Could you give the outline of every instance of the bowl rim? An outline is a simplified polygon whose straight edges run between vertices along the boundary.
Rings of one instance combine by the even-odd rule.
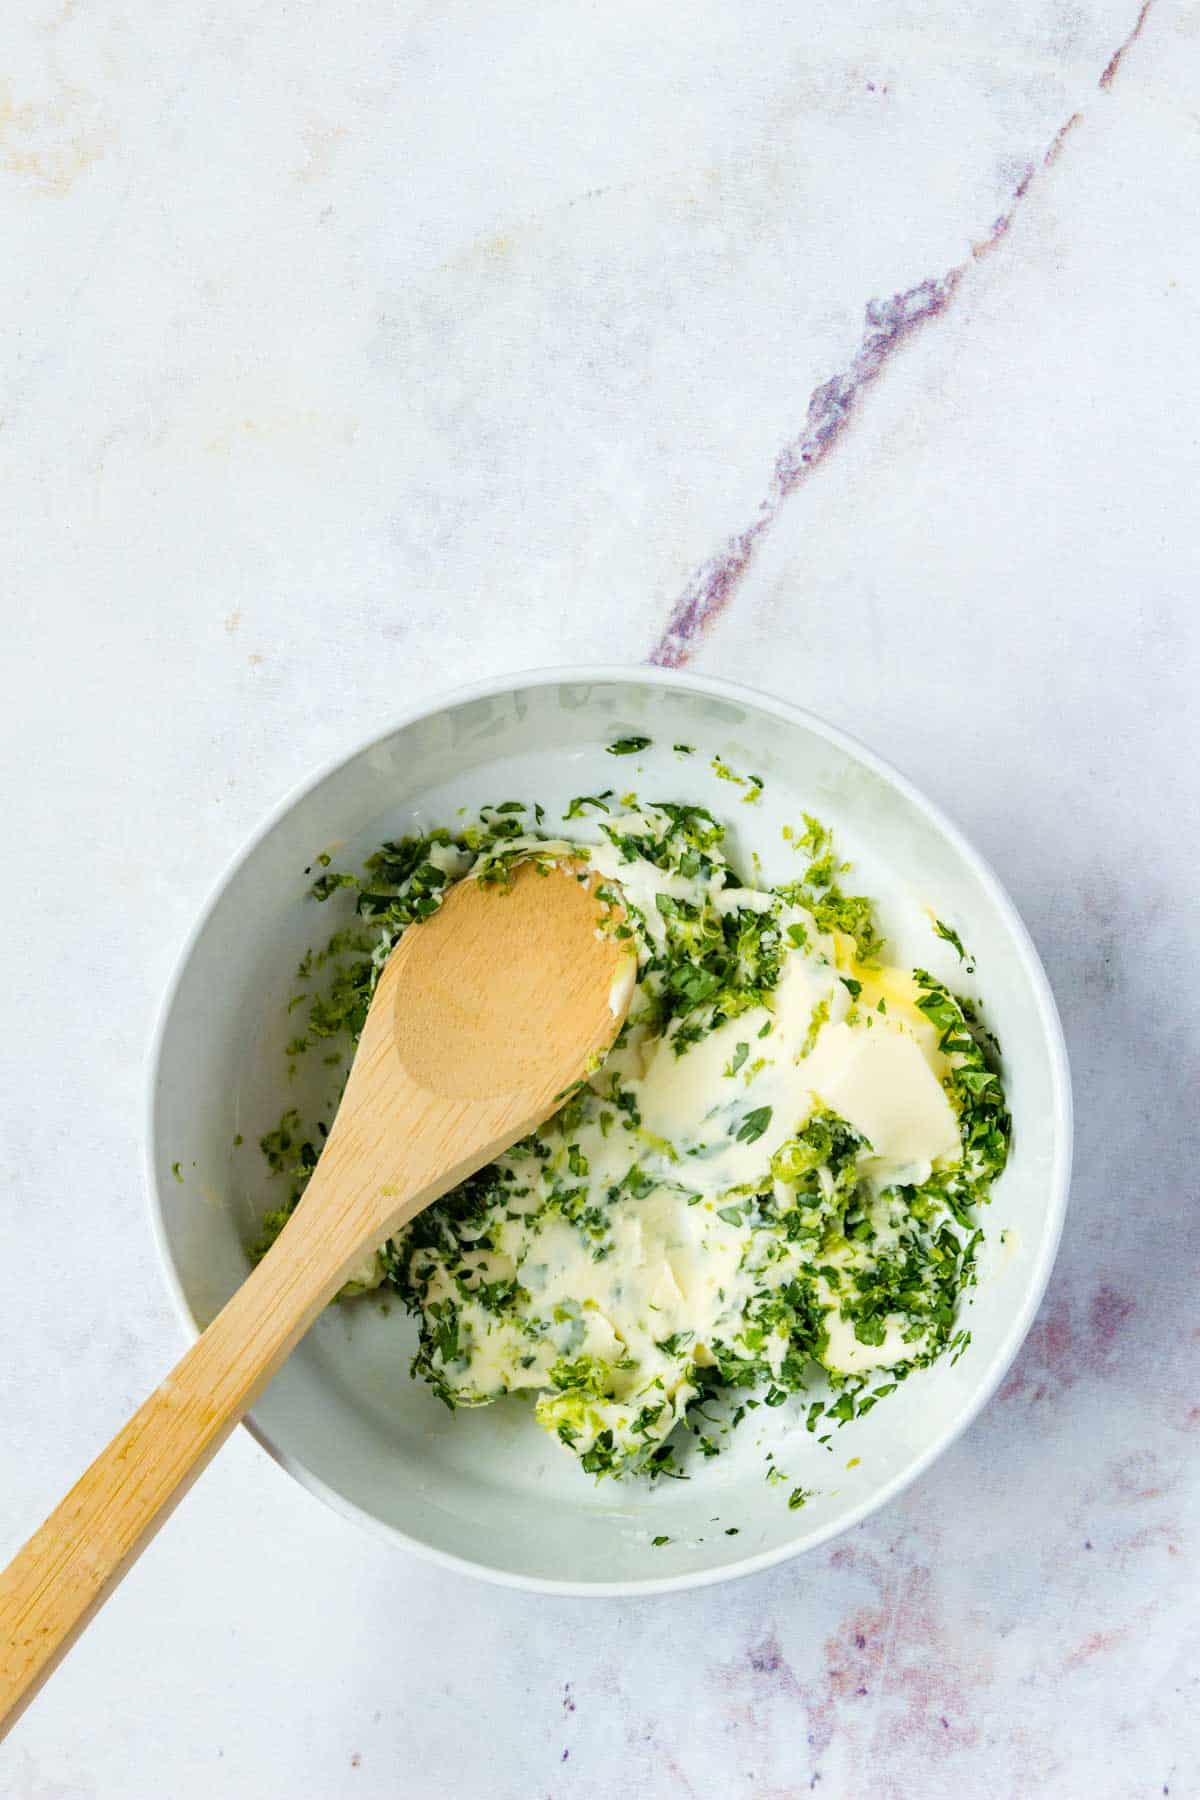
[[[1047,1195],[1048,1230],[1022,1300],[991,1363],[967,1404],[921,1455],[842,1518],[799,1539],[711,1568],[641,1579],[592,1581],[526,1575],[438,1548],[386,1522],[337,1491],[284,1449],[250,1412],[241,1424],[280,1467],[336,1512],[376,1536],[445,1569],[520,1591],[585,1598],[626,1598],[691,1590],[757,1574],[839,1537],[894,1500],[925,1473],[973,1423],[1005,1378],[1037,1315],[1058,1252],[1068,1202],[1073,1148],[1073,1107],[1068,1055],[1057,1004],[1034,941],[999,877],[952,819],[892,764],[849,733],[801,706],[745,684],[707,675],[644,664],[580,664],[511,671],[441,690],[322,762],[288,790],[226,862],[176,954],[157,1015],[149,1049],[143,1120],[144,1166],[151,1228],[166,1283],[189,1342],[200,1335],[167,1241],[156,1120],[162,1050],[183,978],[197,945],[227,887],[277,824],[318,785],[399,731],[463,704],[518,690],[569,684],[625,684],[680,689],[746,706],[807,729],[871,769],[904,795],[950,842],[980,882],[1008,928],[1029,979],[1050,1058],[1055,1151]]]

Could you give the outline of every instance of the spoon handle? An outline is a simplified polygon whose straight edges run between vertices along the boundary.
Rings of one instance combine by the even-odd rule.
[[[539,1124],[612,1043],[632,992],[632,960],[613,936],[599,933],[596,896],[574,874],[526,864],[498,894],[481,882],[460,882],[434,915],[403,936],[381,973],[330,1135],[298,1207],[268,1254],[193,1346],[0,1575],[0,1737],[4,1734],[358,1261],[422,1209]]]
[[[363,1246],[348,1230],[344,1247],[330,1240],[328,1219],[302,1206],[266,1256],[177,1365],[101,1453],[0,1576],[0,1737],[4,1736],[54,1668],[342,1282],[347,1264]]]

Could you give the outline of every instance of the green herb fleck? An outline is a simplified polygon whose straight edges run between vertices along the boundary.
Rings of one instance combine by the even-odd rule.
[[[814,1006],[804,1041],[801,1048],[801,1058],[807,1058],[814,1048],[821,1029],[828,1020],[830,1012],[830,1003],[827,996]]]
[[[612,798],[612,790],[605,790],[597,796],[583,795],[574,797],[570,802],[566,812],[562,815],[565,821],[584,816],[584,808],[591,807],[600,812],[608,813],[610,809],[606,802]]]
[[[934,919],[935,934],[953,947],[957,954],[959,961],[965,965],[968,973],[974,973],[975,963],[973,956],[966,950],[958,933],[939,919]]]
[[[754,1109],[746,1114],[736,1134],[736,1141],[750,1143],[757,1141],[765,1132],[770,1124],[773,1110],[770,1105]]]
[[[325,901],[340,888],[357,886],[356,878],[352,874],[345,872],[323,874],[312,883],[309,892],[310,897],[320,902]]]

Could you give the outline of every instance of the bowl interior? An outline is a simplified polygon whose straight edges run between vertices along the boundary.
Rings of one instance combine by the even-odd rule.
[[[700,800],[728,823],[735,865],[758,853],[768,881],[794,873],[797,860],[781,833],[807,810],[832,825],[858,888],[875,896],[893,953],[982,998],[987,1022],[1000,1038],[1014,1126],[1013,1159],[993,1194],[977,1285],[966,1318],[973,1340],[960,1360],[920,1374],[823,1446],[805,1431],[802,1400],[754,1413],[690,1481],[594,1483],[535,1424],[530,1403],[518,1398],[452,1416],[407,1370],[416,1332],[400,1305],[371,1299],[334,1304],[256,1405],[253,1425],[286,1466],[321,1493],[438,1554],[502,1579],[589,1588],[710,1579],[819,1542],[876,1506],[945,1446],[999,1379],[1026,1330],[1045,1282],[1061,1222],[1070,1119],[1057,1021],[1035,957],[1008,903],[975,857],[905,784],[815,721],[755,699],[649,675],[573,682],[556,678],[466,699],[398,729],[311,786],[258,839],[227,880],[186,956],[163,1026],[153,1089],[152,1176],[167,1255],[193,1321],[205,1325],[247,1273],[246,1245],[265,1206],[278,1203],[256,1143],[289,1103],[322,1100],[320,1060],[287,1083],[284,1051],[298,959],[337,927],[340,895],[318,910],[305,896],[319,851],[353,868],[384,838],[507,799],[540,800],[552,828],[572,795],[613,788],[651,798]],[[951,949],[932,934],[931,911],[954,926],[977,958],[978,976],[965,978]],[[754,806],[710,768],[715,757],[766,782]],[[644,752],[617,760],[605,746],[633,732],[654,740]],[[764,1481],[768,1450],[789,1478],[784,1485]],[[815,1491],[801,1511],[786,1504],[793,1486]]]

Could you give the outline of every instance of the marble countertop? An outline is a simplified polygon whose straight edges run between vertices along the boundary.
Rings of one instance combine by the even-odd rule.
[[[0,1789],[15,1800],[517,1797],[1080,1797],[1199,1794],[1200,1352],[1196,1007],[1197,704],[1200,9],[1163,0],[910,0],[638,4],[265,0],[240,8],[32,0],[7,21],[0,87],[0,557],[5,624],[2,791],[9,851],[0,968],[8,1012],[2,1117],[1,1553],[14,1548],[182,1347],[148,1232],[140,1143],[145,1050],[169,966],[224,862],[269,806],[309,768],[439,688],[504,669],[589,660],[685,664],[787,694],[867,739],[950,810],[1003,873],[1043,952],[1063,1010],[1077,1087],[1077,1171],[1062,1255],[1038,1323],[999,1399],[921,1483],[839,1543],[760,1578],[679,1598],[583,1603],[496,1591],[391,1552],[325,1511],[238,1433],[0,1751]]]

